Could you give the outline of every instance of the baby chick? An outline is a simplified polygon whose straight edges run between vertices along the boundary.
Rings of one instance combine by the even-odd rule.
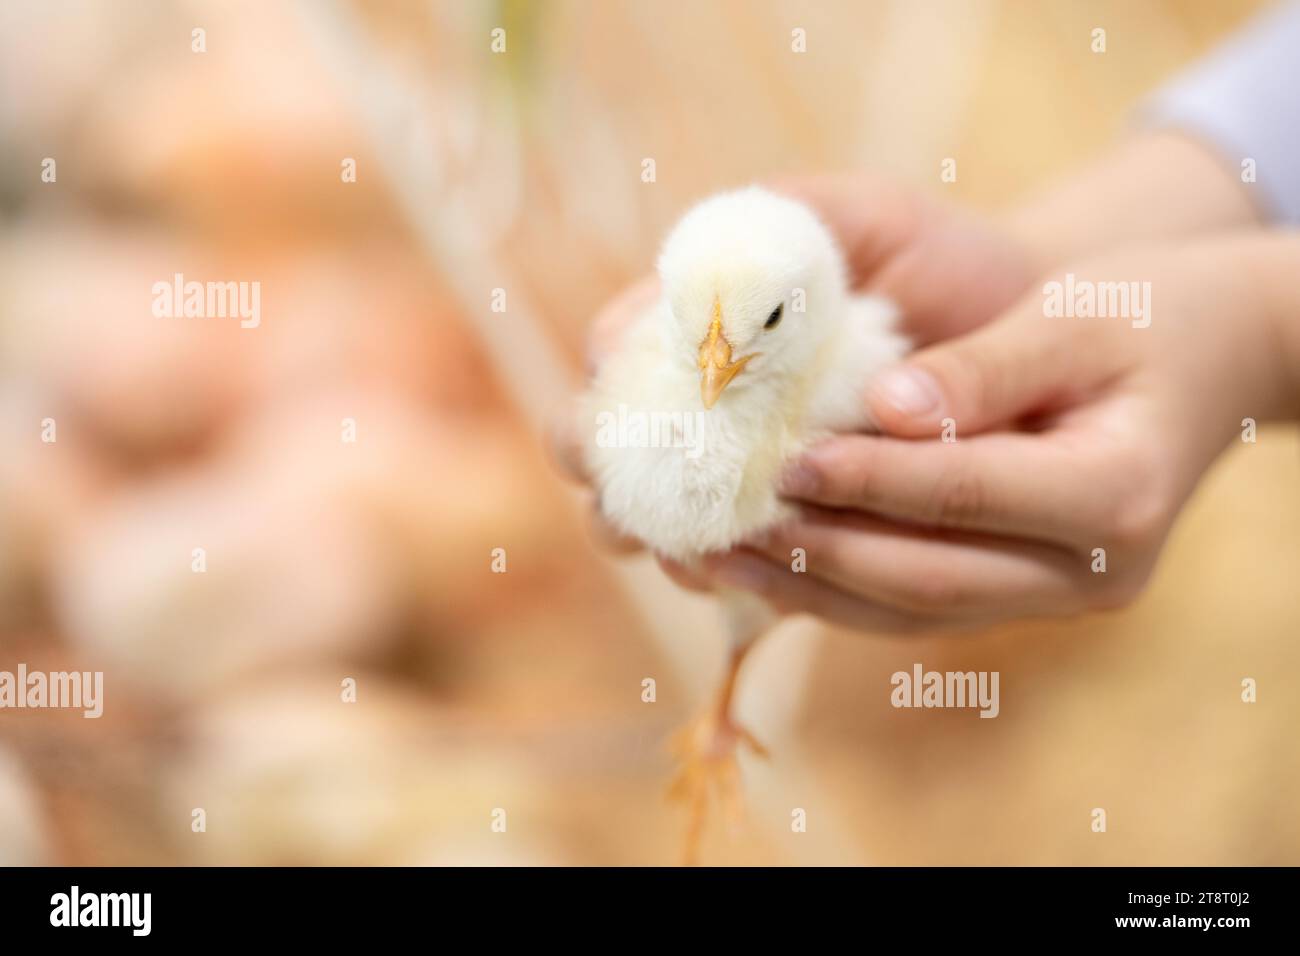
[[[667,236],[658,264],[663,290],[660,300],[629,327],[616,350],[605,359],[582,405],[587,463],[605,519],[625,534],[640,539],[659,554],[688,565],[706,553],[724,551],[779,524],[794,511],[777,493],[780,473],[807,445],[831,432],[869,429],[864,390],[876,372],[905,353],[909,343],[893,329],[897,310],[886,299],[851,295],[844,260],[833,236],[806,205],[753,186],[713,196],[691,209]],[[682,766],[671,791],[691,808],[686,855],[694,859],[712,789],[734,814],[740,803],[736,748],[741,741],[762,755],[764,749],[730,715],[733,692],[743,656],[776,617],[760,599],[743,591],[721,593],[731,643],[729,668],[715,705],[675,738]]]

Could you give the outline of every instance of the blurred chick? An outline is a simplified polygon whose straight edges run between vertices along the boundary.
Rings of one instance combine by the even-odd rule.
[[[756,187],[717,195],[692,208],[668,235],[658,263],[664,291],[658,303],[635,321],[614,353],[605,360],[582,407],[587,460],[605,518],[623,533],[642,540],[657,553],[688,565],[706,553],[724,551],[775,526],[794,512],[777,493],[781,470],[809,444],[830,432],[870,428],[863,394],[873,374],[908,350],[906,340],[893,330],[897,310],[885,299],[850,295],[844,260],[832,235],[805,205]],[[721,593],[729,633],[730,663],[716,703],[675,738],[682,765],[670,793],[688,804],[687,861],[694,861],[712,790],[734,817],[739,811],[738,743],[765,751],[730,714],[737,673],[750,646],[776,619],[771,609],[752,593],[729,591]],[[636,423],[614,433],[614,422]]]

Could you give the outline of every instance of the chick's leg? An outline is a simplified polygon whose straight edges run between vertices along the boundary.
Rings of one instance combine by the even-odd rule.
[[[673,736],[672,748],[679,765],[678,771],[669,788],[669,798],[686,803],[688,815],[684,852],[685,865],[694,865],[697,861],[711,802],[715,800],[721,807],[726,818],[735,826],[743,817],[742,789],[737,754],[740,745],[765,758],[769,751],[732,717],[732,703],[741,666],[756,637],[752,636],[742,643],[733,643],[724,679],[713,704]]]

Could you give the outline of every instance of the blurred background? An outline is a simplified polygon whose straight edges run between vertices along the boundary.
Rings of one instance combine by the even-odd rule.
[[[554,475],[539,430],[582,379],[584,325],[603,300],[650,267],[661,234],[693,199],[725,186],[787,172],[872,166],[938,196],[993,211],[1122,135],[1141,96],[1255,12],[1255,0],[711,2],[179,2],[53,0],[0,5],[0,669],[104,671],[104,717],[54,710],[0,711],[0,864],[672,864],[683,817],[663,800],[669,731],[697,707],[721,668],[722,638],[707,602],[676,593],[647,560],[612,562],[587,543],[582,498]],[[1300,439],[1278,428],[1220,460],[1179,523],[1148,594],[1126,611],[1061,623],[1027,623],[960,640],[875,638],[794,622],[763,650],[740,705],[776,758],[747,768],[749,821],[710,834],[705,862],[773,864],[1300,864],[1300,615],[1296,606]],[[888,675],[918,660],[931,670],[1001,670],[1001,717],[891,709]],[[173,277],[261,283],[261,323],[154,317],[152,285]],[[959,182],[941,184],[937,164],[958,156]],[[1242,678],[1258,680],[1259,703],[1240,703]],[[1089,52],[1093,27],[1107,28],[1107,54]],[[1090,832],[1092,808],[1107,809],[1108,833]],[[808,833],[791,833],[791,809],[807,811]],[[806,30],[807,54],[791,54],[792,29]],[[344,679],[356,680],[357,702],[340,701]],[[57,442],[42,442],[43,419],[56,420]],[[56,159],[57,181],[41,181],[44,159]]]

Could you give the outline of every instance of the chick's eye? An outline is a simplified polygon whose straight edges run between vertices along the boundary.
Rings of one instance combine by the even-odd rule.
[[[764,328],[769,330],[777,326],[781,320],[783,311],[783,305],[778,305],[772,312],[765,323]]]

